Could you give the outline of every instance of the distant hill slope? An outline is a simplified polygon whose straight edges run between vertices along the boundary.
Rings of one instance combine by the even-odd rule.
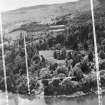
[[[71,17],[75,17],[76,14],[84,12],[90,10],[90,0],[81,0],[77,2],[70,2],[61,4],[45,5],[34,6],[30,7],[22,8],[15,10],[9,11],[2,14],[3,24],[4,28],[8,30],[7,31],[11,30],[11,29],[19,27],[21,25],[26,23],[37,22],[45,24],[48,23],[53,23],[55,20],[55,18],[63,16],[70,14]],[[99,5],[99,1],[98,0],[94,0],[94,5],[95,7]]]

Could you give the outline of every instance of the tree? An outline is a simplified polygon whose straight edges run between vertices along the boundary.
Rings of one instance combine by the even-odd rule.
[[[58,34],[56,38],[56,42],[62,44],[60,45],[64,45],[65,40],[65,36],[63,34],[62,32],[62,34]]]
[[[90,60],[92,63],[94,56],[93,58],[93,54],[91,50],[88,55],[89,62]]]
[[[101,59],[105,59],[105,54],[103,50],[100,50],[99,52],[99,56]]]
[[[59,55],[61,55],[61,59],[65,59],[66,57],[66,48],[62,48],[61,50],[61,54]]]
[[[102,43],[100,44],[105,46],[105,40],[104,38],[101,42]]]

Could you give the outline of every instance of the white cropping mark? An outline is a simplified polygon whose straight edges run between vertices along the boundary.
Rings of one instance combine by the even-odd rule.
[[[91,7],[92,21],[93,29],[94,43],[95,57],[96,68],[97,74],[97,81],[98,95],[98,104],[101,105],[102,105],[102,92],[100,80],[100,76],[99,65],[98,53],[97,46],[96,31],[95,26],[95,20],[94,16],[95,18],[94,13],[94,1],[92,0],[90,0]]]
[[[29,81],[30,83],[29,74],[28,61],[27,49],[26,46],[27,48],[26,41],[26,33],[22,33],[24,34],[24,43],[25,55],[26,68],[27,72],[27,79],[28,91],[30,95],[30,86]]]
[[[6,71],[5,58],[4,47],[3,34],[2,20],[2,17],[0,12],[0,28],[1,40],[2,54],[2,58],[3,66],[4,80],[5,89],[6,101],[6,105],[9,105],[8,95],[7,84],[7,80]]]

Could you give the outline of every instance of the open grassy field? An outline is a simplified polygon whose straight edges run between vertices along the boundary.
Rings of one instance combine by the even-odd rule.
[[[44,56],[49,62],[55,62],[59,64],[64,64],[65,62],[65,60],[60,60],[54,59],[53,55],[54,51],[52,50],[47,50],[45,51],[40,51],[39,54]]]
[[[33,22],[37,22],[43,24],[49,24],[49,23],[51,24],[56,22],[57,21],[56,18],[57,18],[68,15],[71,18],[76,16],[80,13],[85,12],[90,10],[90,4],[89,0],[78,0],[80,1],[76,2],[71,3],[71,2],[59,4],[47,5],[43,5],[28,7],[22,8],[15,10],[9,11],[2,13],[2,20],[3,26],[6,32],[8,32],[12,30],[13,29],[19,28],[20,26],[24,24],[28,24]],[[93,0],[95,1],[94,4],[95,7],[99,5],[99,1],[97,0]]]

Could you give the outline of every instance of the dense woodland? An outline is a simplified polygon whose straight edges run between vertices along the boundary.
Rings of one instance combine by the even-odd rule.
[[[64,24],[68,27],[64,32],[60,33],[55,37],[49,35],[42,39],[39,39],[37,43],[33,43],[29,45],[27,45],[28,65],[29,72],[30,86],[30,95],[34,95],[39,94],[43,89],[40,89],[42,83],[43,85],[44,91],[45,95],[70,95],[76,92],[81,91],[84,93],[94,92],[97,88],[96,68],[95,68],[94,47],[93,34],[92,27],[91,16],[88,12],[86,16],[86,14],[81,14],[77,17],[72,20],[67,21],[65,16],[64,18],[57,21],[56,25],[60,24]],[[24,46],[24,39],[21,33],[19,41],[19,47],[14,46],[16,45],[10,46],[5,46],[5,54],[7,81],[7,87],[9,92],[19,93],[25,95],[29,93],[28,90],[27,81],[26,62]],[[101,79],[100,83],[102,84],[101,87],[104,88],[105,86],[105,34],[105,25],[103,21],[105,17],[105,15],[104,10],[101,14],[98,10],[95,17],[96,19],[96,27],[97,41],[99,57],[100,65],[100,69]],[[63,60],[65,60],[65,64],[62,65],[62,66],[55,62],[56,63],[49,62],[46,57],[45,59],[42,55],[38,55],[41,50],[53,50],[54,52],[53,57],[54,55],[54,59]],[[5,91],[3,72],[2,55],[2,50],[0,50],[0,89],[4,91]],[[29,40],[27,36],[26,38],[26,42]],[[68,53],[67,50],[71,50]]]

